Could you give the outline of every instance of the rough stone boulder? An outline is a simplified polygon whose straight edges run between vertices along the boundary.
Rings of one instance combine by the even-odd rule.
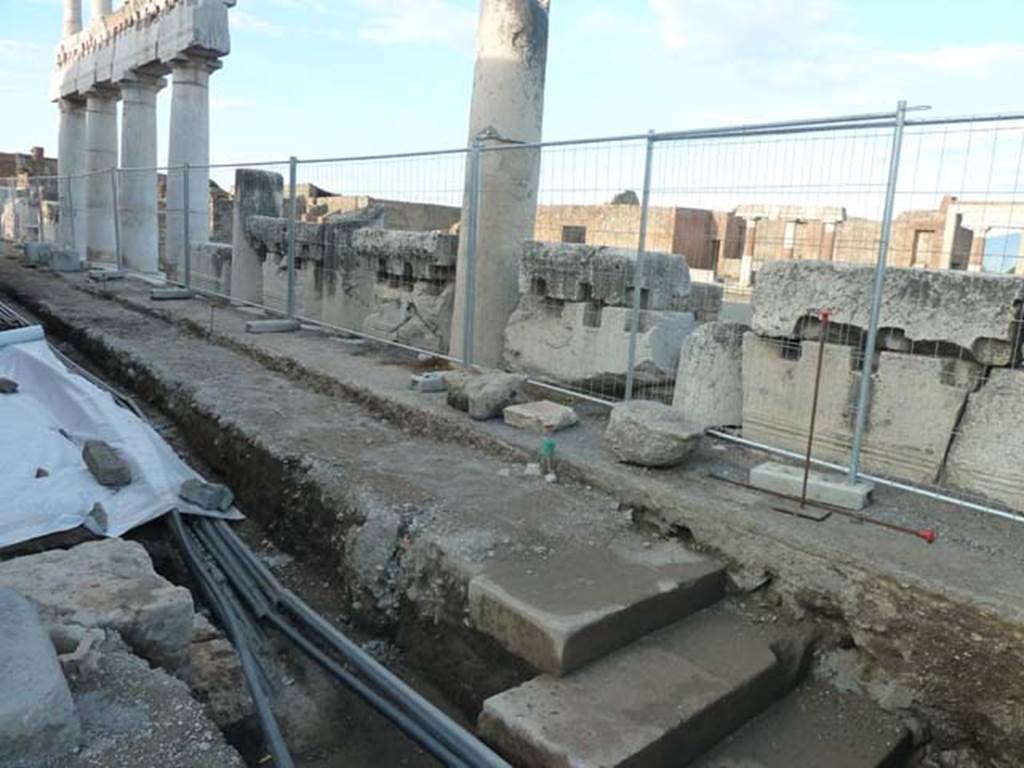
[[[0,764],[4,763],[4,757],[14,755],[30,764],[44,765],[46,755],[73,750],[77,746],[79,726],[70,691],[50,639],[35,609],[30,602],[13,590],[0,588]]]
[[[1020,346],[1019,324],[1024,303],[1024,278],[957,271],[891,268],[886,273],[879,328],[888,330],[884,337],[895,351],[908,351],[910,344],[954,345],[969,353],[979,363],[1004,367],[1011,362]],[[781,261],[767,263],[758,271],[754,294],[753,331],[762,336],[797,337],[810,315],[820,309],[831,309],[833,323],[866,330],[869,323],[874,267],[810,261]]]
[[[477,420],[487,420],[501,415],[505,407],[526,401],[522,391],[528,378],[524,375],[497,372],[491,373],[479,373],[464,371],[454,371],[445,375],[448,386],[447,403],[458,410],[467,411],[470,417]]]
[[[187,670],[193,622],[193,601],[188,589],[173,585],[155,573],[149,556],[140,544],[118,538],[81,544],[69,550],[53,550],[0,563],[0,586],[16,590],[36,603],[45,622],[52,626],[68,624],[117,630],[136,654],[173,672]]]
[[[613,406],[605,434],[605,438],[614,454],[621,462],[653,467],[665,467],[679,464],[696,448],[703,433],[703,429],[692,425],[681,413],[664,404],[651,401],[631,401]]]
[[[743,336],[748,327],[737,323],[715,322],[701,325],[684,340],[680,352],[672,406],[681,412],[693,426],[702,428],[738,425],[742,424],[743,386]]]

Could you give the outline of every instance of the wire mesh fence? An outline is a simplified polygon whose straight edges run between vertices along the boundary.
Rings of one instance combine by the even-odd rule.
[[[814,455],[823,460],[924,485],[941,485],[1021,508],[1024,500],[1012,453],[981,462],[1001,416],[1023,417],[1021,280],[1024,275],[1024,120],[1021,115],[938,120],[909,119],[903,110],[870,115],[570,142],[517,145],[486,138],[465,149],[395,155],[148,169],[114,169],[76,176],[0,179],[0,224],[5,238],[61,243],[86,259],[152,275],[159,270],[172,282],[266,311],[431,355],[525,373],[536,382],[604,402],[647,397],[687,410],[706,383],[708,346],[724,345],[721,321],[735,321],[730,338],[743,373],[728,391],[709,426],[741,429],[744,439],[787,451],[805,450],[813,389],[821,387]]]

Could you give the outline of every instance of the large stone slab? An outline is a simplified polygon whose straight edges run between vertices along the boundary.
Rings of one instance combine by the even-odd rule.
[[[1024,511],[1024,474],[1021,469],[1024,452],[1024,369],[991,369],[987,380],[979,390],[969,395],[965,412],[953,441],[947,462],[945,480],[949,485],[996,500],[1017,510]]]
[[[175,586],[156,574],[144,548],[139,543],[118,539],[106,540],[81,544],[69,550],[53,550],[0,563],[0,586],[16,590],[36,603],[45,622],[50,625],[73,624],[117,630],[137,654],[172,671],[187,669],[193,618],[193,601],[188,589]]]
[[[651,548],[613,548],[600,553],[589,549],[559,553],[557,557],[535,563],[491,562],[469,585],[470,618],[476,628],[496,638],[507,649],[539,669],[554,674],[563,674],[714,602],[723,594],[724,576],[722,564],[672,543],[661,543]]]
[[[827,684],[812,682],[799,688],[696,762],[692,768],[836,768],[892,768],[908,755],[910,745],[909,734],[898,718],[883,712],[871,701],[851,693],[840,693]]]
[[[741,620],[711,609],[647,637],[562,679],[545,675],[486,700],[478,724],[481,734],[514,763],[539,768],[604,768],[685,765],[764,708],[782,689],[776,657],[766,644],[752,636]]]
[[[1021,342],[1019,326],[1024,299],[1024,278],[958,271],[891,268],[886,273],[879,328],[888,329],[916,344],[952,344],[964,350],[980,363],[1001,366],[1009,364]],[[753,330],[761,335],[777,337],[797,337],[804,320],[820,309],[832,310],[832,322],[866,330],[869,324],[874,267],[807,261],[779,261],[766,263],[758,272],[754,293]]]
[[[9,589],[0,589],[0,708],[0,762],[13,755],[37,765],[45,764],[45,755],[74,749],[77,745],[79,725],[69,689],[49,636],[32,604],[17,592]]]
[[[505,336],[505,361],[510,368],[563,384],[615,393],[622,389],[628,366],[632,309],[607,305],[598,309],[588,302],[562,302],[531,294],[522,296],[506,327]],[[636,381],[642,385],[671,382],[678,365],[680,345],[697,324],[690,312],[642,311],[636,341]]]
[[[666,467],[681,463],[697,447],[704,430],[691,424],[684,415],[664,404],[652,401],[632,401],[618,404],[612,408],[604,438],[614,454],[622,462],[652,467]]]
[[[607,306],[630,307],[633,302],[633,290],[638,281],[644,291],[642,308],[653,310],[680,310],[684,308],[691,287],[688,267],[683,255],[655,252],[645,253],[637,276],[637,251],[594,245],[529,241],[524,244],[520,268],[520,295],[535,294],[566,302],[595,301]]]
[[[742,365],[742,338],[748,327],[737,323],[713,322],[698,326],[683,342],[679,357],[672,406],[682,412],[690,423],[699,428],[737,426],[742,423],[743,372]]]
[[[873,379],[871,405],[863,444],[862,465],[865,470],[912,481],[929,483],[937,481],[959,415],[968,393],[977,385],[982,366],[963,360],[881,352]],[[790,346],[749,333],[744,337],[743,354],[744,377],[743,434],[747,439],[798,452],[805,452],[819,345],[816,341]],[[825,344],[813,453],[814,457],[841,463],[849,462],[856,412],[860,373],[856,368],[855,348],[841,345]]]

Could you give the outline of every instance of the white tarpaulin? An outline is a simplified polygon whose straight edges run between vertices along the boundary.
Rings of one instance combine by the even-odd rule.
[[[14,338],[25,338],[27,329],[0,332],[0,375],[18,383],[16,394],[0,394],[0,547],[86,524],[94,533],[116,537],[175,508],[185,512],[200,512],[177,497],[182,481],[199,477],[147,423],[116,403],[111,394],[65,368],[43,339],[4,344]],[[105,488],[95,480],[82,459],[82,443],[93,439],[107,442],[130,464],[132,483],[122,488]],[[103,506],[107,528],[88,514],[97,502]]]

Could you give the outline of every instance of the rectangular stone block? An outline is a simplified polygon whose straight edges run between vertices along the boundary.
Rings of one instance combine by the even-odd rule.
[[[983,367],[963,360],[884,352],[878,355],[877,371],[873,375],[872,398],[862,450],[863,469],[915,482],[933,483],[937,480],[965,398],[977,383]],[[748,333],[743,340],[743,435],[748,439],[801,453],[805,451],[819,344],[809,341],[793,346]],[[849,462],[861,372],[856,369],[856,349],[851,347],[826,343],[813,452],[814,457],[842,464]]]
[[[874,485],[862,481],[852,484],[848,483],[845,477],[812,469],[808,478],[807,496],[809,500],[853,510],[861,510],[869,503]],[[782,464],[774,462],[766,462],[751,469],[749,480],[750,484],[761,489],[794,497],[801,497],[803,485],[804,470],[802,466]]]
[[[301,325],[297,319],[281,318],[279,319],[271,319],[248,321],[245,324],[245,329],[247,333],[257,334],[291,332],[298,331]]]
[[[1024,473],[1021,466],[1024,453],[1024,369],[993,369],[979,390],[969,395],[965,412],[951,447],[946,467],[945,480],[948,485],[1003,503],[1018,511],[1024,511]]]
[[[742,357],[742,339],[747,327],[737,323],[712,322],[701,325],[683,341],[676,376],[672,407],[681,411],[690,423],[702,429],[712,427],[737,426],[742,423],[743,380]]]
[[[523,295],[505,330],[505,359],[509,367],[549,380],[569,385],[614,391],[622,387],[628,365],[632,309],[607,305],[596,311],[589,302],[561,302],[534,295]],[[636,381],[641,385],[671,382],[676,372],[682,340],[696,327],[694,316],[689,312],[641,311],[636,343]]]
[[[554,432],[574,425],[579,421],[574,409],[546,400],[515,405],[506,407],[503,412],[504,422],[510,426],[535,432],[541,434],[545,434],[549,426]]]
[[[188,288],[169,287],[165,288],[155,288],[151,290],[150,295],[151,300],[156,301],[185,300],[194,298],[194,292]]]
[[[504,647],[543,671],[560,675],[626,645],[647,633],[692,613],[720,599],[725,585],[722,564],[670,542],[651,549],[610,549],[600,554],[590,550],[562,552],[555,558],[525,565],[521,560],[491,562],[469,585],[470,618],[475,628],[495,638]]]
[[[82,263],[80,255],[76,251],[60,250],[55,250],[51,252],[49,267],[53,272],[77,272],[82,270]]]
[[[886,272],[879,328],[888,330],[888,335],[916,345],[955,345],[981,364],[1007,366],[1020,348],[1021,313],[1024,306],[1024,278],[959,271],[891,268]],[[874,276],[874,267],[810,261],[778,261],[765,264],[758,272],[754,293],[753,331],[763,336],[799,338],[802,321],[820,309],[831,309],[833,322],[865,331],[868,327]]]
[[[648,636],[565,677],[542,676],[486,700],[477,725],[482,735],[516,765],[544,768],[638,768],[685,765],[766,707],[784,689],[776,657],[765,642],[733,616],[711,609]]]
[[[411,376],[410,387],[415,390],[423,393],[442,392],[447,390],[447,384],[444,372],[431,372],[428,373]]]

